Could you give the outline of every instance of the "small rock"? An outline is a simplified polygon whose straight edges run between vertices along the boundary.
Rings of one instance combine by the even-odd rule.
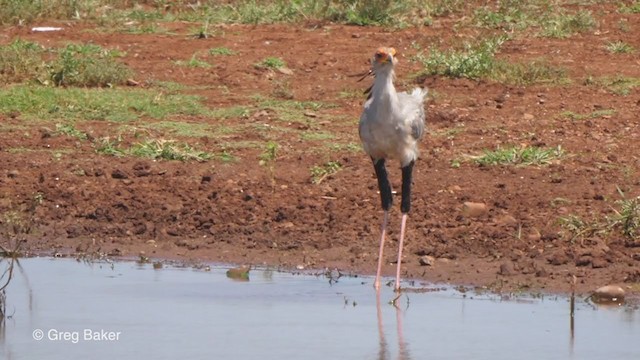
[[[555,266],[564,265],[568,263],[569,261],[569,257],[563,252],[557,252],[553,254],[546,260],[550,263],[550,264]]]
[[[532,114],[526,113],[523,115],[523,119],[528,121],[533,120],[534,120],[535,116]]]
[[[544,253],[544,249],[542,248],[535,248],[535,247],[528,250],[527,255],[530,258],[536,258]]]
[[[134,164],[133,168],[133,172],[136,177],[142,177],[149,176],[151,173],[151,167],[148,163],[144,162],[141,161]]]
[[[450,192],[457,192],[462,191],[462,188],[460,186],[456,185],[453,185],[449,187],[446,189]]]
[[[513,264],[509,262],[505,262],[500,265],[500,268],[498,272],[499,275],[507,276],[512,275],[515,273],[514,269]]]
[[[624,302],[625,292],[623,288],[619,286],[615,285],[609,285],[598,288],[592,295],[591,298],[595,303],[619,303]]]
[[[592,257],[590,256],[581,256],[575,261],[576,266],[585,266],[590,265],[592,261]]]
[[[419,258],[419,262],[421,266],[433,266],[435,262],[435,258],[433,256],[425,255],[426,256],[422,256]]]
[[[501,225],[510,226],[514,226],[518,225],[518,222],[516,218],[510,215],[505,215],[497,220],[497,223]]]
[[[290,69],[285,67],[281,67],[277,69],[280,73],[287,75],[293,75],[293,71]]]
[[[488,213],[488,209],[487,205],[483,203],[466,202],[463,204],[463,208],[462,211],[464,216],[475,218],[477,217],[481,217],[487,214]]]
[[[117,169],[113,171],[112,170],[111,176],[112,178],[117,179],[126,179],[129,177],[124,171]]]
[[[316,113],[309,111],[307,111],[302,114],[307,117],[316,118],[318,115]]]
[[[171,227],[166,229],[166,234],[172,236],[178,236],[180,235],[180,231],[176,228]],[[180,246],[182,245],[177,245]]]
[[[7,173],[7,177],[12,178],[17,178],[19,176],[20,172],[17,170],[12,170]]]
[[[126,85],[131,86],[138,86],[139,84],[139,82],[132,79],[127,79],[126,81]]]

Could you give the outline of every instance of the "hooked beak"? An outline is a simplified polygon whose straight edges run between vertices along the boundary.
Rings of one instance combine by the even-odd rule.
[[[377,49],[376,53],[374,55],[374,59],[373,59],[375,63],[384,64],[386,64],[392,62],[396,54],[396,50],[393,48],[380,47],[382,48]]]

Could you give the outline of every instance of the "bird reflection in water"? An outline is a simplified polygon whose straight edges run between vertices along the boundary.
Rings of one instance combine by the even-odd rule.
[[[380,291],[376,291],[376,296],[377,319],[379,339],[379,350],[377,360],[390,360],[391,358],[389,354],[388,344],[386,340],[384,329],[383,320],[381,297]],[[391,303],[394,307],[396,312],[396,327],[398,347],[398,352],[396,360],[407,360],[411,359],[408,348],[403,335],[403,312],[397,303],[398,297]]]

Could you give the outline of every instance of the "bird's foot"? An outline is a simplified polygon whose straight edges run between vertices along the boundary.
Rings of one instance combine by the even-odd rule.
[[[402,295],[398,290],[397,293],[396,297],[389,302],[389,304],[399,309],[397,302],[398,300]]]

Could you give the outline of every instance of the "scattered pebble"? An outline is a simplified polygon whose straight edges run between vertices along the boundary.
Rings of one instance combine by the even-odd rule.
[[[280,73],[287,75],[293,75],[293,71],[290,69],[285,67],[281,67],[277,69]]]
[[[435,262],[435,258],[433,256],[425,255],[426,256],[422,256],[419,258],[419,262],[421,266],[433,266]]]
[[[115,179],[126,179],[129,177],[124,171],[117,169],[115,170],[113,170],[111,174],[111,177]]]
[[[501,264],[498,273],[500,275],[507,276],[512,275],[515,273],[514,269],[513,264],[509,262],[506,262]]]
[[[568,263],[569,262],[569,258],[564,252],[560,251],[553,254],[548,258],[547,259],[550,264],[555,266],[564,265]]]
[[[504,216],[498,219],[497,222],[498,224],[503,225],[510,226],[514,226],[518,225],[518,222],[516,218],[510,215],[504,215]]]
[[[464,216],[475,218],[484,216],[488,213],[488,209],[487,205],[483,203],[465,202],[463,205],[463,207],[462,211]]]
[[[446,189],[450,192],[457,192],[462,191],[462,188],[460,186],[456,185],[453,185],[449,187]]]

